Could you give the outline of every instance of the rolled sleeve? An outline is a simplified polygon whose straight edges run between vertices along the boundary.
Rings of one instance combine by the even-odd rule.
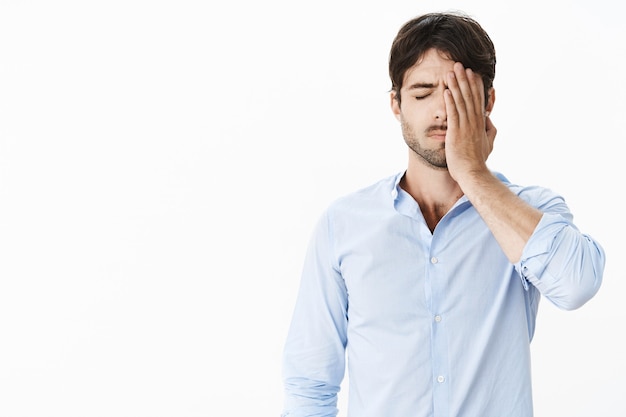
[[[605,253],[601,246],[591,237],[580,232],[565,215],[555,213],[545,213],[527,243],[520,261],[515,266],[527,288],[528,283],[533,285],[550,301],[558,307],[565,310],[571,310],[579,308],[592,298],[600,288],[605,262]]]

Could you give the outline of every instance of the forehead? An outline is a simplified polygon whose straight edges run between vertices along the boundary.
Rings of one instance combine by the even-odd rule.
[[[429,49],[424,54],[416,63],[405,72],[403,80],[403,87],[407,88],[416,83],[424,83],[437,84],[445,79],[446,74],[453,70],[454,61],[450,59],[444,52],[434,49]]]

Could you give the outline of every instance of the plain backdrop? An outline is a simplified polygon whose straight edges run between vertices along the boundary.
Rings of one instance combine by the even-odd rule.
[[[497,49],[496,104],[491,118],[499,131],[489,165],[518,184],[542,184],[564,195],[580,228],[600,241],[608,256],[603,286],[597,296],[579,310],[564,313],[543,299],[532,349],[536,417],[623,417],[626,413],[625,272],[620,266],[624,248],[623,195],[626,100],[624,6],[612,0],[503,2],[499,1],[238,1],[144,0],[72,1],[4,0],[0,2],[0,417],[106,417],[279,416],[282,407],[281,352],[294,302],[306,244],[319,214],[334,199],[406,168],[407,154],[399,126],[389,109],[388,50],[402,23],[423,12],[461,9],[480,21],[492,37]],[[339,398],[340,416],[345,416],[345,387]]]

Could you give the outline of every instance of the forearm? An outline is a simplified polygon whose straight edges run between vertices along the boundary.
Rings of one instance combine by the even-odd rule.
[[[540,220],[542,216],[542,212],[527,203],[515,194],[503,183],[486,169],[485,171],[468,175],[459,182],[464,193],[475,208],[492,233],[510,262],[515,263],[519,261],[525,246]]]

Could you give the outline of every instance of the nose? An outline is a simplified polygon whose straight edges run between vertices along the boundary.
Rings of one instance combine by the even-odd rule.
[[[434,117],[437,121],[441,122],[447,120],[447,115],[446,108],[443,91],[437,93],[435,98],[433,101],[433,111]]]

